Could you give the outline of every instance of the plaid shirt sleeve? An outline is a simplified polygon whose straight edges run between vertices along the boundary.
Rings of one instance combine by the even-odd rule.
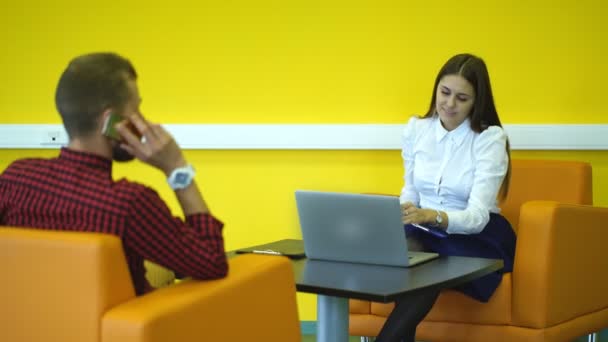
[[[198,279],[211,279],[224,277],[228,271],[228,267],[222,234],[223,223],[218,220],[210,214],[196,214],[187,216],[185,222],[181,219],[173,216],[164,202],[155,191],[143,186],[143,190],[133,192],[134,197],[130,205],[129,221],[124,236],[125,244],[146,259],[164,266],[178,273]]]
[[[5,220],[4,218],[6,205],[5,196],[0,196],[0,224],[5,224]],[[4,194],[6,191],[5,187],[4,174],[0,172],[0,194]]]

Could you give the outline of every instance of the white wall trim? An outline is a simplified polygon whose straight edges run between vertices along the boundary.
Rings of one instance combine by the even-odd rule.
[[[204,150],[239,150],[260,149],[264,150],[307,149],[320,150],[327,149],[350,150],[400,150],[400,138],[403,126],[399,124],[167,124],[165,125],[183,149]],[[512,150],[608,150],[608,124],[506,124],[505,128],[509,136]],[[61,124],[0,124],[0,149],[53,149],[67,144],[67,135]]]

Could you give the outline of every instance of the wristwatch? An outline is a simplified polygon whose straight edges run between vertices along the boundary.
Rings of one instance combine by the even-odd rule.
[[[182,167],[177,168],[173,170],[167,180],[170,187],[175,190],[183,189],[189,186],[192,182],[195,175],[195,171],[192,165],[189,165]]]
[[[437,215],[435,219],[436,222],[435,223],[436,226],[440,226],[443,221],[443,216],[442,218],[441,214],[439,210],[436,210],[437,214]]]

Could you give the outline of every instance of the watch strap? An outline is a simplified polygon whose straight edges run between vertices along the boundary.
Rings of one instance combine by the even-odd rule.
[[[432,224],[435,228],[436,227],[440,226],[443,221],[443,217],[441,216],[441,212],[439,210],[435,210],[437,214],[435,218],[435,222]]]

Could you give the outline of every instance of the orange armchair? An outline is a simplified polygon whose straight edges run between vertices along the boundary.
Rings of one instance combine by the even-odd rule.
[[[608,208],[592,207],[591,168],[588,163],[557,161],[513,160],[509,196],[500,206],[518,234],[514,271],[504,275],[502,283],[488,303],[479,303],[458,292],[449,290],[442,292],[434,307],[417,329],[417,338],[426,341],[446,342],[455,341],[569,341],[608,326],[608,292],[602,289],[608,278],[608,261],[603,252],[608,236],[608,230],[604,226],[608,219]],[[393,305],[350,300],[350,335],[376,337]]]
[[[122,342],[195,341],[301,341],[296,303],[294,278],[290,262],[285,258],[255,255],[242,255],[229,260],[229,275],[223,279],[207,281],[188,280],[139,297],[135,296],[120,240],[114,236],[101,234],[49,231],[31,229],[0,227],[0,334],[0,341]]]

